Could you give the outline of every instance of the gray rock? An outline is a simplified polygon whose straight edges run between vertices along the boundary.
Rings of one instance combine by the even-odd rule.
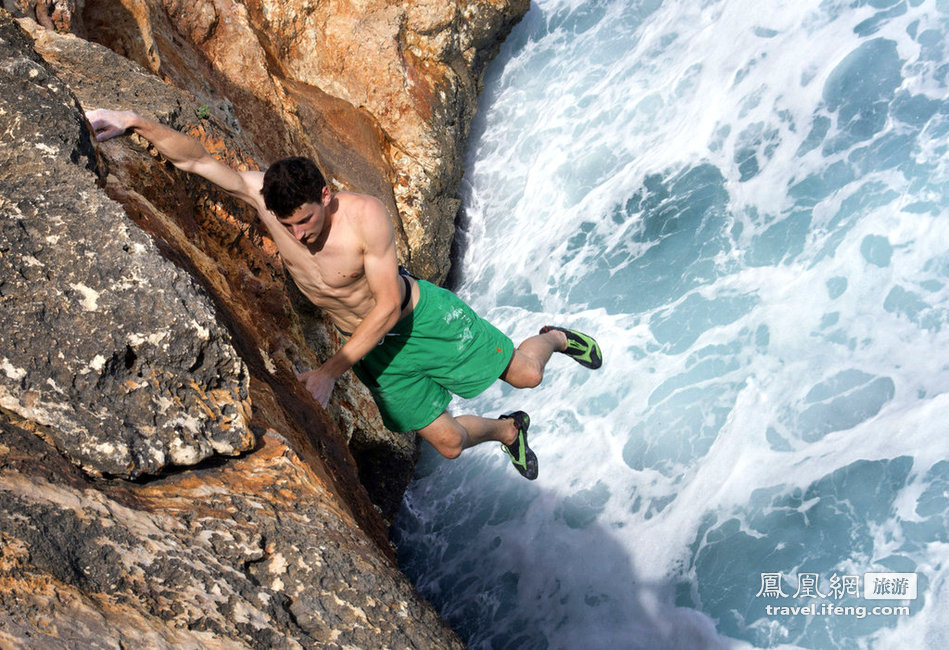
[[[254,446],[249,428],[248,373],[216,319],[213,305],[192,278],[161,256],[151,239],[97,185],[95,151],[79,106],[68,89],[33,51],[28,38],[8,14],[0,12],[0,269],[0,406],[45,426],[47,434],[64,454],[91,472],[126,477],[158,473],[173,465],[193,465],[216,454],[237,454]]]
[[[118,481],[90,481],[36,436],[4,420],[0,412],[0,647],[46,648],[463,648],[462,644],[398,570],[383,557],[280,436],[270,432],[262,437],[259,451],[215,468],[186,471],[144,485]]]

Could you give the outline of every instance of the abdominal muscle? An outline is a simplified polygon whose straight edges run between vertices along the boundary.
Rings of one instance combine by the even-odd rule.
[[[283,260],[300,291],[315,305],[321,309],[340,330],[353,332],[377,304],[365,274],[362,256],[352,252],[361,250],[344,215],[339,215],[334,223],[334,230],[318,249],[300,244],[279,222],[268,215],[264,221],[271,233]],[[410,279],[413,296],[401,317],[411,311],[418,299],[418,288],[414,279]],[[400,300],[404,297],[404,282],[398,277]]]
[[[339,330],[352,333],[372,310],[376,303],[366,278],[362,275],[350,282],[336,286],[329,286],[314,278],[300,278],[291,270],[291,274],[301,292],[315,305],[320,308]],[[400,315],[400,319],[411,312],[418,300],[418,287],[414,278],[409,278],[409,286],[412,292],[411,300]],[[400,304],[404,298],[405,284],[399,276]]]

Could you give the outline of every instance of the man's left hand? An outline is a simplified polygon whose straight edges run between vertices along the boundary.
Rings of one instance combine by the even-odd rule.
[[[322,368],[318,368],[301,374],[297,376],[318,403],[325,408],[327,407],[336,382],[337,378],[328,373],[324,372]]]

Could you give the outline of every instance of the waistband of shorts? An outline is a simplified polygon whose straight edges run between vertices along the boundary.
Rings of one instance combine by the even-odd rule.
[[[409,277],[414,278],[419,287],[419,300],[413,310],[400,319],[393,327],[387,335],[398,335],[402,334],[404,329],[409,326],[411,320],[410,316],[415,313],[423,310],[428,301],[428,295],[433,287],[436,286],[424,280],[417,278],[406,271],[403,274],[403,268],[400,266],[400,276],[406,284],[407,294],[408,299],[411,300],[411,285],[408,280]],[[343,338],[347,339],[352,336],[352,332],[346,332],[336,325],[336,329]]]
[[[413,314],[423,314],[428,305],[432,289],[437,287],[426,281],[416,278],[416,282],[419,287],[419,300],[411,312],[397,322],[395,326],[390,330],[390,334],[402,334],[406,330],[411,328]]]

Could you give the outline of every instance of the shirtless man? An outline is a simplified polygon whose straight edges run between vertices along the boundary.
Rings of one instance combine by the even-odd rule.
[[[197,140],[131,112],[96,109],[86,114],[99,142],[133,131],[152,143],[163,156],[183,171],[196,173],[255,208],[300,291],[330,318],[347,342],[320,367],[299,376],[316,401],[326,408],[337,379],[350,367],[372,392],[388,429],[401,432],[414,430],[446,458],[457,458],[464,449],[490,440],[502,443],[519,473],[532,480],[537,476],[537,459],[526,443],[529,418],[522,410],[493,419],[471,415],[453,416],[446,409],[452,393],[473,398],[499,378],[518,388],[536,387],[542,380],[545,366],[555,350],[565,353],[589,368],[600,367],[601,355],[595,340],[578,332],[547,326],[515,348],[509,338],[478,316],[451,292],[400,272],[391,222],[383,204],[373,197],[346,192],[331,192],[313,161],[301,157],[276,161],[266,172],[237,172],[211,156]]]

